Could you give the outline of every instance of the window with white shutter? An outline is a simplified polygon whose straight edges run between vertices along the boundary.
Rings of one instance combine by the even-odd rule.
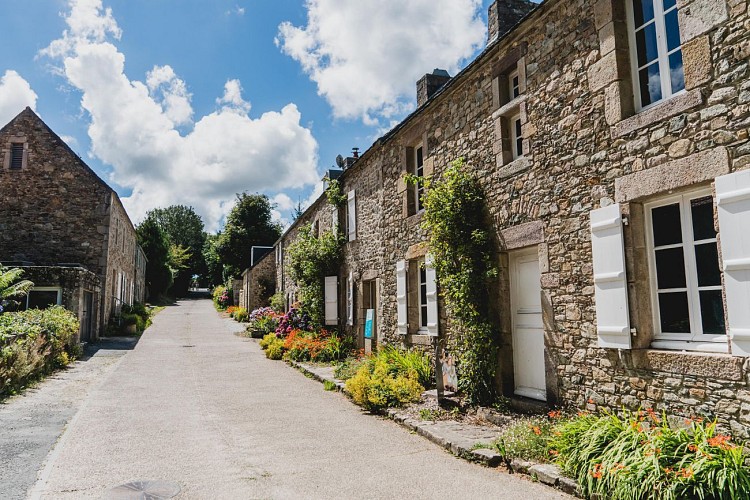
[[[405,336],[408,332],[408,320],[407,297],[407,264],[405,260],[397,261],[396,268],[396,288],[397,310],[397,333]]]
[[[324,289],[325,325],[338,325],[338,276],[327,276],[325,279]]]
[[[750,171],[745,170],[716,178],[715,184],[723,266],[729,336],[731,340],[732,354],[736,356],[750,356]]]
[[[428,334],[432,336],[438,336],[439,332],[438,297],[437,292],[436,273],[433,264],[432,256],[428,254],[425,259],[424,265],[425,281],[426,309],[426,326]]]
[[[631,349],[630,330],[622,221],[619,205],[615,204],[594,210],[590,214],[594,281],[595,287],[596,318],[599,347],[625,349]]]
[[[347,281],[347,324],[351,326],[354,324],[354,282],[352,273],[349,273]]]
[[[347,204],[347,225],[348,241],[354,241],[356,238],[356,207],[355,190],[348,191]]]

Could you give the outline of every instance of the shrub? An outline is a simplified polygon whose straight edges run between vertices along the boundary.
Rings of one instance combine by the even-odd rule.
[[[247,322],[249,317],[249,315],[246,309],[241,307],[236,307],[232,314],[232,317],[238,322]]]
[[[278,338],[275,333],[268,333],[263,337],[259,343],[260,347],[264,350],[268,348],[268,347],[271,343],[276,341]]]
[[[295,330],[299,330],[311,332],[314,326],[309,315],[296,307],[292,307],[288,312],[281,317],[276,332],[279,336],[285,336]]]
[[[418,350],[410,350],[400,349],[391,345],[387,345],[382,347],[378,353],[378,356],[383,358],[386,363],[394,366],[399,373],[405,373],[413,374],[419,383],[425,388],[433,386],[433,364],[429,356]]]
[[[269,333],[275,332],[279,325],[280,315],[276,313],[271,307],[266,307],[253,310],[248,317],[248,325],[246,329],[249,336],[253,338],[261,338]]]
[[[139,334],[144,332],[152,323],[152,317],[156,308],[149,308],[142,304],[138,303],[131,305],[123,305],[121,311],[119,318],[114,324],[108,325],[107,335],[113,336],[120,335],[124,333],[128,333],[128,327],[135,325],[135,333]]]
[[[212,295],[215,306],[218,310],[224,310],[231,305],[232,298],[232,291],[226,287],[221,285],[214,288]]]
[[[348,358],[336,366],[334,373],[335,378],[345,381],[353,377],[360,368],[369,361],[367,357],[360,357],[358,358]]]
[[[280,290],[270,297],[270,308],[274,310],[275,312],[279,313],[283,313],[286,307],[286,300],[283,292]]]
[[[225,312],[228,314],[232,317],[234,317],[234,313],[240,308],[237,306],[230,306],[226,308]]]
[[[308,332],[301,330],[293,330],[286,337],[284,342],[285,356],[294,361],[303,361],[326,362],[337,360],[346,355],[352,343],[350,337],[340,338],[337,334],[322,330],[315,332]]]
[[[372,412],[378,412],[390,407],[396,407],[419,400],[425,387],[420,383],[418,370],[412,364],[421,365],[417,363],[410,363],[407,359],[413,360],[413,354],[395,349],[384,347],[376,355],[369,358],[360,366],[355,375],[346,381],[346,387],[355,402]]]
[[[79,329],[79,324],[75,315],[59,305],[43,310],[37,309],[0,315],[0,395],[6,395],[14,392],[29,382],[41,377],[57,368],[64,367],[79,354],[80,346],[74,345],[75,337]]]
[[[268,358],[274,360],[278,360],[282,359],[284,352],[284,342],[280,339],[276,338],[268,344],[265,353]]]
[[[500,437],[493,444],[494,449],[507,461],[516,458],[541,462],[549,461],[550,456],[548,442],[553,431],[553,422],[547,417],[532,417],[519,420],[503,430]]]

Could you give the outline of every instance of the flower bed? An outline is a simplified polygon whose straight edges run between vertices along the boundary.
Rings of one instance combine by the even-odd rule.
[[[270,333],[274,333],[278,327],[282,315],[277,313],[275,310],[269,307],[254,309],[248,317],[248,325],[246,329],[247,335],[253,338],[261,338]]]

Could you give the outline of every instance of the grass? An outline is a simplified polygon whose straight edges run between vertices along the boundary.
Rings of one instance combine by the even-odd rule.
[[[337,386],[335,382],[328,380],[324,380],[323,384],[325,392],[326,391],[332,391],[337,390]]]

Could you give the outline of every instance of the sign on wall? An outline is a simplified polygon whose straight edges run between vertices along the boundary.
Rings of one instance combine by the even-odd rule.
[[[373,335],[374,310],[374,309],[366,309],[366,315],[364,333],[364,339],[371,339]]]

